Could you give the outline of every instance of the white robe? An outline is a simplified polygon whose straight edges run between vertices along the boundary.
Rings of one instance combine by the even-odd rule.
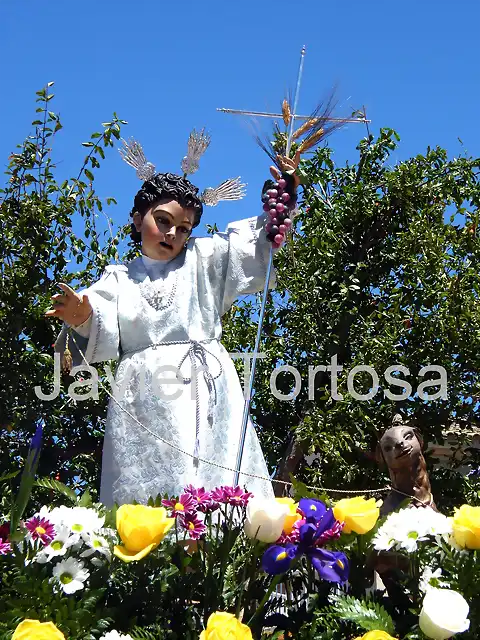
[[[100,280],[86,290],[93,312],[87,326],[71,333],[90,364],[119,358],[115,379],[118,390],[117,402],[110,399],[107,416],[103,453],[100,501],[107,505],[128,503],[134,500],[141,503],[160,494],[178,495],[187,484],[210,489],[222,485],[233,485],[234,473],[198,460],[202,459],[235,469],[244,403],[244,395],[232,360],[220,341],[222,333],[221,318],[239,295],[260,292],[264,286],[270,246],[264,231],[265,218],[261,216],[228,225],[226,232],[203,238],[191,238],[181,254],[169,262],[136,259],[125,265],[108,266]],[[269,474],[255,430],[249,420],[241,470],[265,477]],[[274,497],[271,482],[240,475],[240,484],[259,497]],[[161,365],[173,368],[159,375],[176,382],[159,386],[155,381]],[[71,338],[69,346],[76,366],[83,362]],[[57,341],[56,350],[63,351],[67,328],[64,327]],[[198,371],[196,386],[193,368],[202,366],[208,372]],[[175,380],[175,372],[180,364],[181,380]],[[183,453],[161,441],[159,437],[181,449]],[[273,286],[274,270],[269,286]]]

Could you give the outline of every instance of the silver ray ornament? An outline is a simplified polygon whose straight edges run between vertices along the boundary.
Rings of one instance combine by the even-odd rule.
[[[127,141],[121,138],[124,148],[118,150],[122,158],[127,164],[136,169],[136,173],[139,179],[143,181],[151,180],[156,172],[155,166],[146,159],[142,146],[135,139],[131,138]]]
[[[245,188],[247,184],[241,183],[241,177],[226,180],[218,186],[214,188],[209,187],[204,190],[200,196],[200,200],[207,206],[216,206],[220,201],[231,200],[238,200],[244,198],[246,194]]]
[[[187,145],[187,155],[182,160],[181,167],[185,175],[192,174],[198,170],[199,166],[199,161],[201,157],[205,152],[210,144],[211,138],[209,134],[203,129],[199,132],[194,129],[190,134]]]

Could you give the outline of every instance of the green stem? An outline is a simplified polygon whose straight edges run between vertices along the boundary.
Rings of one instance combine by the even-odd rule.
[[[279,574],[274,577],[265,595],[260,603],[257,608],[255,612],[248,622],[248,626],[251,626],[252,623],[262,610],[272,593],[275,588],[279,583],[284,574]]]
[[[357,541],[358,553],[360,557],[363,557],[364,554],[363,536],[359,534],[357,534]]]
[[[246,561],[244,565],[242,581],[242,588],[240,593],[238,597],[237,610],[236,615],[238,619],[241,608],[243,596],[248,595],[255,577],[259,546],[260,546],[259,542],[256,539],[253,544],[253,554],[251,558],[251,571],[249,577],[248,589],[245,589],[246,577],[248,565]],[[248,596],[245,600],[245,609],[249,600],[249,599]]]

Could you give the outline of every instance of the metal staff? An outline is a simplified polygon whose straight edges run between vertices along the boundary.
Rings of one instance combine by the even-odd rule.
[[[282,119],[283,115],[280,113],[275,113],[251,111],[239,110],[224,108],[217,108],[217,111],[224,113],[236,115],[240,115],[254,117],[275,118]],[[340,122],[344,124],[353,123],[371,123],[371,120],[366,118],[365,112],[361,117],[344,118],[332,117],[325,118],[326,121],[335,122]],[[304,115],[295,115],[295,120],[307,120],[311,119],[311,115],[306,116]]]
[[[270,248],[265,284],[262,296],[261,306],[254,349],[248,390],[245,399],[241,430],[234,475],[234,486],[238,485],[245,441],[251,400],[252,398],[256,363],[264,318],[269,285],[273,261],[273,244]],[[297,107],[305,54],[305,46],[302,47],[296,87],[293,112],[290,123],[287,142],[286,155],[288,157],[290,151],[295,115]]]

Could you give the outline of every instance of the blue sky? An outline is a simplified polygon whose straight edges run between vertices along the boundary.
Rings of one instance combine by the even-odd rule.
[[[460,153],[459,137],[471,155],[480,155],[480,67],[478,63],[478,26],[480,22],[480,4],[474,0],[459,3],[405,0],[399,4],[375,1],[332,3],[247,0],[233,4],[219,1],[190,2],[85,0],[80,3],[0,0],[0,59],[2,82],[0,156],[3,167],[16,143],[31,131],[29,124],[34,118],[35,92],[49,81],[55,81],[52,109],[60,113],[64,127],[55,142],[55,154],[60,178],[76,174],[86,151],[79,145],[115,112],[129,123],[122,134],[138,138],[158,170],[178,172],[190,129],[206,126],[213,140],[193,181],[202,188],[215,185],[227,177],[241,175],[248,184],[248,197],[240,203],[226,203],[206,210],[203,221],[223,228],[227,222],[259,211],[259,191],[268,174],[269,160],[255,144],[244,120],[215,112],[218,107],[277,111],[286,91],[294,87],[301,45],[308,47],[299,109],[306,113],[337,83],[342,116],[365,104],[373,133],[383,126],[395,127],[402,139],[393,161],[424,152],[427,146],[442,145],[454,156]],[[95,184],[101,197],[116,196],[119,205],[109,210],[116,224],[126,222],[139,181],[115,150],[109,152]],[[355,145],[365,133],[363,125],[351,125],[329,139],[338,163],[356,159]]]

